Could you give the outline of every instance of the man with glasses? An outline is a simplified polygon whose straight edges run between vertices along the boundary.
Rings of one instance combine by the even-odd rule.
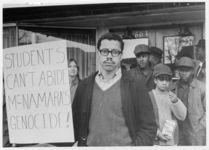
[[[97,51],[99,66],[99,71],[95,73],[80,83],[77,89],[73,105],[73,115],[75,131],[75,137],[78,142],[78,146],[134,146],[152,145],[156,134],[156,126],[152,104],[149,97],[148,92],[145,87],[143,80],[132,78],[131,72],[121,71],[121,61],[123,53],[124,43],[119,35],[112,33],[107,33],[100,37],[97,44]]]
[[[205,87],[204,83],[201,82],[194,78],[194,63],[192,59],[187,57],[181,57],[177,62],[177,68],[179,72],[180,80],[175,83],[171,89],[173,92],[177,94],[177,97],[181,99],[184,104],[187,108],[187,115],[185,120],[184,121],[180,121],[178,122],[179,126],[179,145],[189,146],[190,145],[205,145],[206,143],[206,110],[205,91]]]
[[[151,64],[149,60],[150,51],[148,46],[144,44],[141,44],[136,46],[134,52],[136,57],[137,63],[138,64],[137,67],[132,69],[134,76],[137,76],[138,73],[138,75],[143,77],[147,88],[148,90],[149,91],[155,88],[154,79],[152,73],[153,75],[153,70],[151,66]]]

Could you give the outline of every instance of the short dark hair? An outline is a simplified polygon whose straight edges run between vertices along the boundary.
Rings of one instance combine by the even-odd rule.
[[[115,40],[120,42],[121,47],[121,51],[123,51],[124,47],[124,43],[122,37],[121,39],[120,35],[117,35],[119,34],[108,32],[110,33],[107,33],[101,36],[98,41],[97,43],[97,47],[98,51],[101,45],[102,40],[106,40],[104,39],[111,40]]]

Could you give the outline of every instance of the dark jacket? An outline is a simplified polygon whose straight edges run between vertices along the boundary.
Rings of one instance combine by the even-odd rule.
[[[132,78],[131,72],[124,71],[122,74],[121,83],[121,91],[122,105],[122,109],[128,129],[134,145],[140,146],[147,145],[152,145],[156,134],[157,128],[155,121],[153,109],[152,104],[147,91],[146,87],[141,85],[144,85],[144,81],[138,79]],[[95,77],[97,73],[96,73],[80,82],[75,95],[73,106],[73,114],[75,133],[75,138],[78,142],[78,146],[86,146],[89,129],[89,122],[91,109],[91,105],[93,92],[93,88],[95,81]]]
[[[130,70],[134,73],[131,74],[135,77],[137,76],[141,78],[144,78],[145,84],[148,90],[149,91],[150,91],[155,88],[154,78],[153,74],[153,70],[151,67],[150,70],[147,76],[145,77],[142,72],[140,68],[139,67],[138,65],[137,67],[136,67]]]
[[[189,119],[190,123],[190,128],[188,128],[183,131],[180,130],[180,132],[184,132],[186,135],[187,136],[183,139],[186,141],[181,141],[181,143],[185,143],[189,145],[205,145],[206,143],[206,105],[205,88],[205,83],[201,82],[194,78],[190,85],[189,90],[188,100],[187,115]],[[171,90],[178,95],[178,87],[180,83],[180,81],[177,81],[176,83],[171,86]]]

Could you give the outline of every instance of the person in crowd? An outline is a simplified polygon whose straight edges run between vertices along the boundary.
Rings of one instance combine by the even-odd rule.
[[[177,61],[181,58],[184,57],[188,57],[192,59],[194,63],[194,73],[196,76],[199,67],[200,61],[195,59],[194,56],[194,50],[195,52],[194,46],[183,46],[179,53],[178,53],[176,57],[176,61]]]
[[[177,60],[178,58],[178,60],[182,57],[190,57],[188,58],[194,59],[194,46],[183,46],[180,51],[180,53],[179,51],[176,57]]]
[[[149,60],[152,66],[153,67],[158,64],[161,63],[161,60],[163,52],[162,50],[156,47],[150,47],[150,53]]]
[[[78,84],[80,80],[79,73],[79,67],[76,60],[74,59],[70,59],[68,63],[68,71],[69,79],[70,87],[71,101],[73,104],[73,101],[76,89],[77,89]]]
[[[149,59],[150,51],[148,46],[144,44],[140,44],[135,47],[134,52],[136,57],[137,63],[137,67],[136,67],[132,69],[134,76],[138,76],[136,75],[138,74],[144,78],[146,86],[148,90],[149,91],[153,89],[154,87],[155,89],[154,79],[153,74],[152,76],[153,70],[151,66],[151,62],[150,64]]]
[[[194,63],[192,59],[187,57],[181,57],[176,63],[177,68],[179,72],[180,78],[181,79],[171,86],[171,90],[175,93],[176,93],[177,97],[182,100],[187,109],[187,115],[185,120],[183,121],[178,121],[179,127],[179,145],[191,146],[192,145],[205,145],[206,143],[206,121],[205,117],[206,113],[205,89],[205,84],[199,81],[195,78],[194,77]]]
[[[197,77],[197,79],[203,82],[207,81],[206,80],[206,72],[205,68],[206,70],[206,66],[205,55],[206,55],[205,50],[205,39],[201,39],[196,46],[196,57],[200,62],[197,69],[195,76]]]
[[[107,33],[99,38],[97,45],[97,50],[99,67],[99,71],[80,82],[76,91],[73,106],[73,113],[75,137],[78,146],[135,146],[152,145],[157,131],[152,104],[146,88],[143,79],[132,78],[131,71],[121,71],[121,61],[123,53],[124,43],[121,37],[114,33]]]
[[[155,144],[158,145],[177,145],[178,143],[178,128],[177,119],[183,121],[186,117],[187,109],[179,98],[177,98],[176,94],[175,94],[169,90],[169,87],[171,83],[172,76],[172,72],[170,68],[170,67],[161,63],[159,64],[155,65],[153,73],[154,77],[154,83],[156,84],[156,88],[149,92],[153,105],[153,107],[155,115],[156,123],[158,125],[157,136],[156,134]],[[172,127],[170,124],[170,129],[173,129],[169,132],[166,132],[166,126],[167,126],[169,122],[173,124]]]

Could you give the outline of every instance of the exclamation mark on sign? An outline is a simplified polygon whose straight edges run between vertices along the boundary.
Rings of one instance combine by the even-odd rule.
[[[67,116],[67,128],[69,128],[69,124],[70,114],[68,111]]]

